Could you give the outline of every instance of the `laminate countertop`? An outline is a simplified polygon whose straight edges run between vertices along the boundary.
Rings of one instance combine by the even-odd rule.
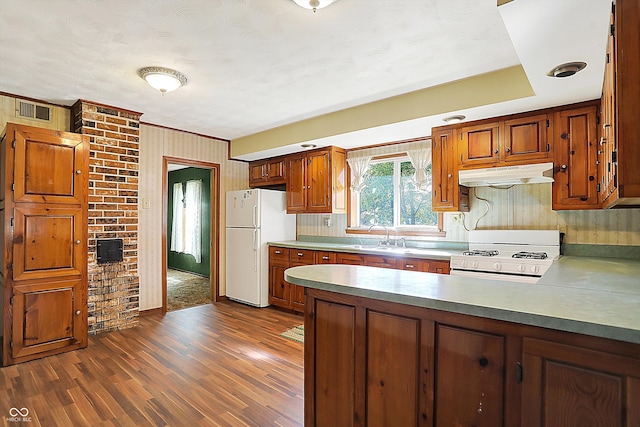
[[[640,261],[632,260],[563,256],[555,262],[538,283],[528,284],[371,267],[343,265],[313,265],[289,268],[285,272],[285,279],[291,283],[311,288],[452,312],[571,332],[640,344]]]
[[[327,243],[292,240],[293,241],[268,242],[269,246],[274,246],[297,249],[304,249],[320,251],[324,251],[380,255],[382,254],[402,258],[419,258],[437,260],[450,260],[452,254],[458,254],[462,252],[460,251],[445,249],[440,249],[409,247],[383,246],[372,245],[350,244]]]

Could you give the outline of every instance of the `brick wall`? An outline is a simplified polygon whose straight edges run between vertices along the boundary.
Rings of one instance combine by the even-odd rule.
[[[88,202],[88,297],[89,333],[94,334],[137,326],[139,309],[138,242],[138,195],[139,119],[142,114],[80,100],[71,108],[71,130],[90,136],[90,168]],[[116,239],[123,239],[124,253],[122,262],[98,264],[96,260],[96,239]]]

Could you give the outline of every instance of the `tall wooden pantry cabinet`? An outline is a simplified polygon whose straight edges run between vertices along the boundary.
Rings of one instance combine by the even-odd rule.
[[[9,123],[6,127],[0,145],[0,162],[2,169],[0,188],[0,219],[2,226],[0,241],[3,247],[3,261],[0,267],[0,285],[3,303],[2,330],[2,362],[5,366],[88,346],[87,285],[87,210],[89,144],[87,136]]]

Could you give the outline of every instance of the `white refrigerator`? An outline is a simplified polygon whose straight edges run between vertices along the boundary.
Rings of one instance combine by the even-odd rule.
[[[267,242],[273,241],[296,240],[296,214],[286,214],[286,192],[263,189],[250,189],[252,190],[229,191],[226,195],[226,295],[229,299],[258,307],[268,306],[268,284],[269,280],[268,247]]]

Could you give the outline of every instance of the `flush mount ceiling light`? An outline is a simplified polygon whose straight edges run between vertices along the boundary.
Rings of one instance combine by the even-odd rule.
[[[584,62],[571,62],[567,63],[561,64],[555,67],[547,73],[547,76],[554,77],[559,77],[559,78],[572,76],[586,67],[587,64]]]
[[[187,78],[181,73],[171,69],[160,67],[145,67],[138,70],[138,75],[146,81],[149,85],[162,93],[170,92],[175,90],[187,83]]]
[[[300,145],[302,146],[300,147],[307,149],[315,148],[318,145],[309,143],[305,143]]]
[[[296,4],[303,8],[313,10],[314,14],[317,9],[321,9],[328,6],[338,0],[293,0]]]
[[[463,115],[455,115],[453,116],[447,117],[442,120],[446,122],[446,123],[451,124],[459,123],[465,119],[466,117]]]

